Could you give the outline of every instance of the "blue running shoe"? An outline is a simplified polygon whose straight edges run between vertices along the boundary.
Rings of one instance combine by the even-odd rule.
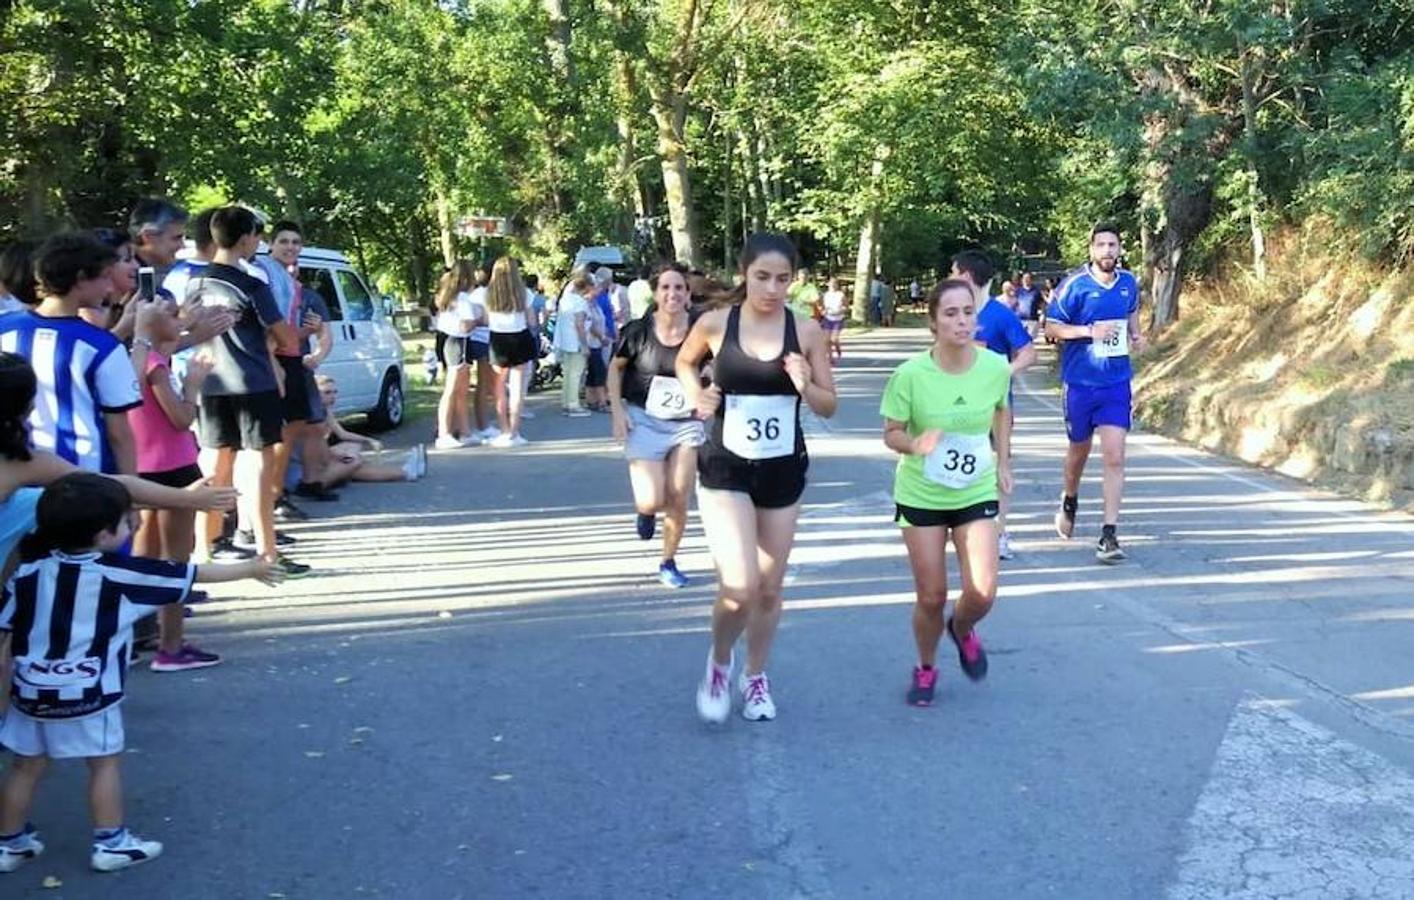
[[[678,570],[674,560],[669,559],[661,563],[659,569],[659,581],[666,586],[674,588],[683,588],[689,584],[689,579]]]

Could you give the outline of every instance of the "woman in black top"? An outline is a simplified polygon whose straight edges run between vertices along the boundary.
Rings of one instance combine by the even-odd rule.
[[[677,371],[688,401],[707,422],[707,438],[698,455],[700,513],[719,576],[718,598],[713,609],[713,645],[696,699],[701,718],[722,723],[731,708],[730,683],[734,645],[744,630],[747,635],[747,660],[739,685],[743,698],[742,716],[752,721],[775,718],[765,668],[781,611],[781,592],[809,462],[799,418],[801,400],[820,416],[833,416],[837,403],[826,342],[816,322],[791,312],[786,303],[796,264],[795,248],[782,236],[758,233],[748,240],[742,255],[742,281],[731,293],[732,304],[706,313],[697,321],[678,354]],[[695,379],[708,352],[713,355],[713,384],[702,389]]]
[[[619,347],[610,365],[607,384],[612,414],[614,439],[625,443],[637,515],[637,532],[644,541],[653,538],[657,512],[664,512],[663,552],[658,579],[668,587],[683,588],[689,581],[677,568],[674,557],[686,524],[688,498],[697,465],[697,448],[703,441],[703,423],[693,415],[694,407],[687,402],[675,368],[678,351],[689,330],[687,268],[675,262],[660,269],[651,279],[656,307],[651,313],[624,326]]]

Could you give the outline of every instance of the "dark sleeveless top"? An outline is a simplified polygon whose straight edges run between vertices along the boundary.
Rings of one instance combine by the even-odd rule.
[[[703,451],[737,456],[722,445],[722,433],[726,407],[725,397],[732,394],[795,395],[795,454],[799,456],[805,452],[803,432],[800,425],[800,396],[784,367],[783,360],[787,354],[801,352],[794,316],[789,310],[785,311],[784,337],[781,354],[770,360],[761,360],[747,354],[740,346],[740,328],[741,306],[731,307],[721,346],[713,361],[713,381],[723,393],[723,401],[709,425]]]
[[[615,355],[628,361],[622,381],[622,397],[627,402],[640,407],[646,404],[650,387],[654,376],[676,377],[676,361],[681,345],[666,346],[657,339],[654,319],[650,316],[631,321],[622,330],[622,341]]]

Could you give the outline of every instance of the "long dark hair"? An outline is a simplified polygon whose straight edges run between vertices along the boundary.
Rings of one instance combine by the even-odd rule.
[[[74,552],[92,548],[98,535],[103,531],[116,529],[132,507],[131,497],[126,487],[115,479],[88,472],[73,472],[58,479],[45,488],[36,507],[36,530],[21,542],[21,556],[28,560],[40,558],[55,551]]]
[[[37,390],[36,376],[28,360],[18,354],[0,351],[0,457],[15,461],[25,462],[31,460],[27,418]]]
[[[740,259],[739,269],[740,279],[735,286],[714,298],[716,305],[738,305],[744,301],[747,294],[746,273],[750,266],[759,258],[768,254],[779,254],[788,260],[792,270],[792,276],[799,267],[799,258],[794,244],[784,235],[768,232],[758,232],[751,235],[744,244]]]

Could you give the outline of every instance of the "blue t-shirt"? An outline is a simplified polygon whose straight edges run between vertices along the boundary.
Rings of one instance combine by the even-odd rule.
[[[1039,296],[1039,291],[1034,288],[1028,288],[1017,285],[1016,294],[1020,315],[1030,319],[1035,319],[1037,315],[1036,301]]]
[[[0,501],[0,568],[3,568],[5,562],[18,545],[21,539],[35,528],[37,504],[43,491],[37,487],[22,487],[17,489],[8,497]]]
[[[977,327],[974,340],[1010,360],[1015,357],[1015,353],[1033,342],[1025,327],[1015,313],[1001,300],[993,299],[984,304],[977,313]]]
[[[1047,310],[1047,319],[1070,325],[1088,325],[1099,322],[1126,320],[1139,308],[1139,288],[1133,273],[1117,269],[1115,280],[1108,288],[1095,280],[1088,265],[1074,270],[1059,285]],[[1061,379],[1067,385],[1103,387],[1127,383],[1132,379],[1132,366],[1128,355],[1104,357],[1096,355],[1090,338],[1064,340],[1061,353]]]
[[[617,339],[617,328],[615,320],[615,311],[607,291],[603,291],[596,296],[595,300],[605,319],[605,336],[606,346]]]

